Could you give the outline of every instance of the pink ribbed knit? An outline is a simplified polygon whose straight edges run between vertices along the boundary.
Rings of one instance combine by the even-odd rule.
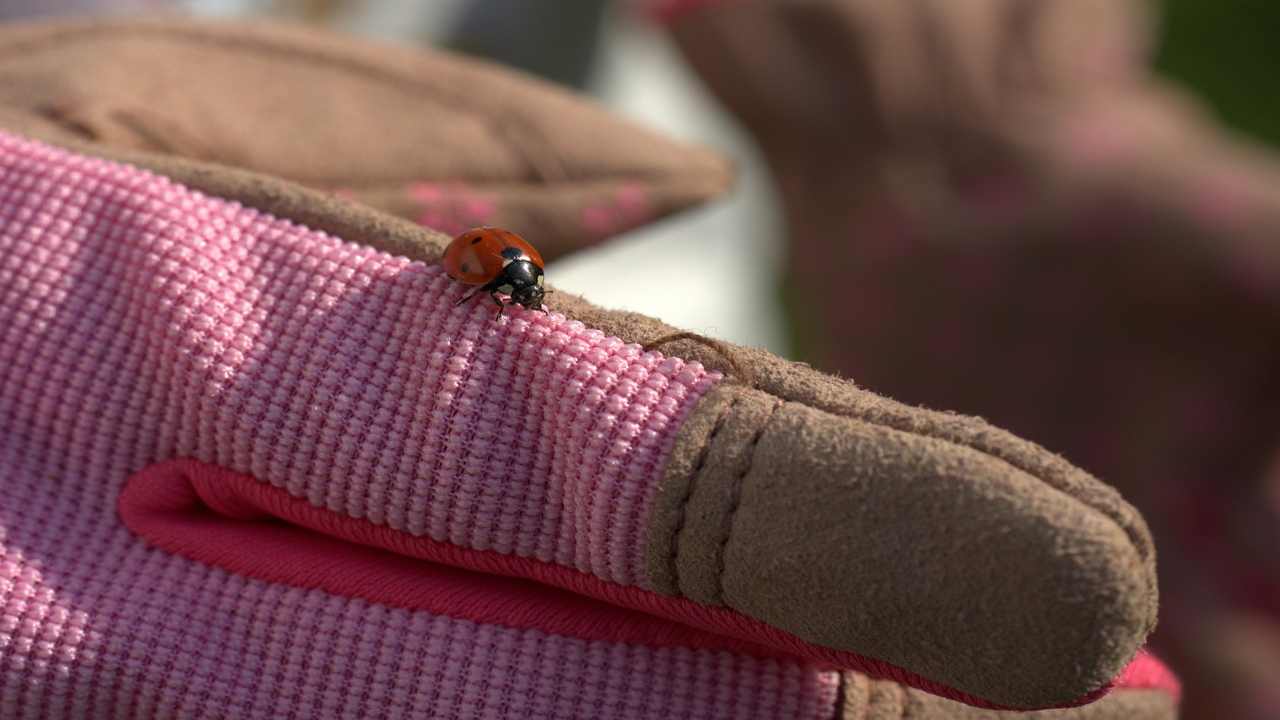
[[[632,347],[575,323],[522,311],[499,323],[485,307],[450,308],[463,289],[440,270],[352,245],[230,203],[209,200],[152,175],[6,140],[4,166],[5,266],[0,286],[9,288],[0,359],[12,392],[10,422],[52,444],[47,451],[62,454],[100,428],[80,423],[70,435],[69,395],[74,395],[80,411],[112,427],[119,452],[134,468],[155,459],[185,454],[253,475],[324,508],[457,545],[555,562],[625,585],[641,584],[646,521],[652,492],[679,419],[715,379],[698,365]]]

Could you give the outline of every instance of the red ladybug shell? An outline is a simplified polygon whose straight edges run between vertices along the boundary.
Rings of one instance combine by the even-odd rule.
[[[543,269],[543,260],[535,248],[514,232],[494,227],[481,227],[466,231],[455,237],[446,249],[442,261],[446,273],[455,280],[472,285],[481,285],[489,282],[499,275],[510,258],[503,256],[502,251],[509,248],[518,250],[538,267]]]

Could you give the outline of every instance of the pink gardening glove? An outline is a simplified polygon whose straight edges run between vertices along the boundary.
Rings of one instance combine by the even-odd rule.
[[[0,715],[7,717],[177,716],[472,717],[827,717],[854,692],[876,717],[866,675],[836,671],[841,667],[899,681],[890,697],[944,714],[961,705],[906,690],[913,686],[983,706],[993,702],[900,667],[811,642],[730,607],[655,592],[649,561],[662,474],[694,407],[724,380],[695,363],[646,351],[564,317],[512,308],[500,323],[483,304],[452,308],[464,290],[438,268],[347,242],[138,170],[2,135],[0,139],[0,407],[3,411],[3,581],[0,585]],[[1141,654],[1098,705],[1112,717],[1168,717],[1177,685],[1154,660]],[[707,463],[711,473],[736,443],[789,447],[787,425],[803,416],[775,405],[779,433],[735,440],[741,417]],[[834,431],[817,417],[805,433]],[[734,401],[751,413],[759,393]],[[733,562],[784,561],[777,553]]]
[[[290,717],[751,718],[1020,717],[1018,709],[1066,706],[1059,718],[1170,718],[1176,713],[1177,681],[1141,647],[1156,618],[1155,557],[1143,519],[1110,488],[1042,449],[978,420],[903,405],[764,352],[685,335],[644,316],[602,310],[563,292],[550,296],[550,316],[514,307],[498,322],[484,303],[455,305],[469,289],[449,279],[438,262],[446,236],[278,178],[182,156],[76,137],[12,109],[0,119],[53,144],[0,130],[0,717]],[[115,33],[72,27],[20,47],[56,47],[57,37],[108,46]],[[126,38],[173,32],[168,26],[120,27]],[[252,29],[253,48],[276,47],[270,30]]]

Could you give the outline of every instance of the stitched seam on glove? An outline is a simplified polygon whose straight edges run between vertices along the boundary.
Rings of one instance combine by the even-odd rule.
[[[777,399],[774,403],[763,421],[755,431],[744,451],[747,461],[746,465],[736,476],[730,487],[730,494],[727,511],[723,515],[723,537],[718,544],[716,558],[717,602],[725,605],[724,590],[724,579],[726,571],[726,550],[733,532],[734,522],[742,498],[742,485],[751,471],[757,447],[777,412],[786,402]]]
[[[671,563],[671,576],[678,590],[680,586],[680,576],[678,560],[680,540],[680,535],[685,525],[689,501],[693,497],[698,479],[700,477],[716,437],[723,428],[728,417],[741,397],[735,394],[719,413],[711,431],[700,450],[697,461],[688,479],[681,499],[678,504],[677,519],[671,535],[671,551],[669,556]]]

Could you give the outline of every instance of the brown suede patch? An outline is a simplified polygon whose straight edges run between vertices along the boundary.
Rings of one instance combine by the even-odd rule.
[[[846,674],[843,681],[840,711],[834,720],[1175,720],[1178,714],[1176,701],[1166,693],[1152,690],[1118,690],[1089,705],[1075,708],[1026,712],[1014,711],[998,711],[973,707],[906,687],[890,681],[874,680],[859,674]]]
[[[941,469],[966,457],[974,475],[950,474],[955,483],[948,494],[940,484],[912,514],[931,511],[938,522],[923,520],[912,525],[904,552],[921,551],[951,538],[982,537],[1000,523],[1019,519],[1023,533],[1041,534],[1034,557],[1051,563],[1019,583],[1020,551],[1007,558],[984,551],[954,558],[969,575],[944,579],[909,574],[903,590],[923,584],[930,593],[953,592],[947,614],[954,619],[952,632],[971,638],[986,636],[967,658],[996,665],[967,665],[954,657],[937,663],[969,677],[955,685],[976,695],[1017,707],[1061,703],[1094,689],[1118,673],[1154,627],[1158,607],[1154,548],[1143,518],[1111,488],[1052,453],[975,418],[911,407],[856,388],[853,384],[751,348],[731,348],[741,366],[750,367],[757,387],[779,398],[830,414],[813,426],[845,418],[901,433],[865,456],[896,455],[879,465],[892,474],[924,461]],[[703,451],[705,418],[719,412],[709,397],[686,425],[674,451],[658,499],[650,558],[669,552],[670,523],[690,482],[681,475]],[[878,634],[898,646],[874,658],[911,658],[904,666],[919,669],[938,638],[911,635],[891,612],[877,628],[845,627],[844,640],[854,633]],[[638,315],[590,311],[570,314],[622,338],[642,341],[660,337],[668,329]],[[986,597],[993,581],[1001,578],[1012,596],[1003,602],[1009,607],[1019,598],[1028,605],[1022,617],[1042,612],[1036,635],[1006,624],[1006,618],[965,599]],[[979,499],[1007,483],[1017,483],[1020,498],[1033,503],[1028,509],[970,506],[975,515],[956,517],[947,506],[958,498]],[[776,537],[747,538],[741,552],[761,567],[790,562]],[[680,341],[663,350],[725,369],[717,351],[695,342]],[[810,545],[833,552],[856,553],[848,546],[866,536],[852,515],[844,527],[847,540],[827,537]],[[1075,648],[1075,655],[1017,665],[1040,647]],[[777,603],[783,612],[794,596],[772,597],[761,582],[755,599],[730,600],[754,603]],[[807,508],[822,504],[822,494],[805,500],[788,488],[787,495],[807,509],[787,517],[808,523]],[[850,596],[875,580],[873,576],[840,573]],[[798,446],[782,452],[787,462],[810,457]],[[670,573],[653,576],[659,589],[671,590]],[[779,625],[802,635],[814,629],[810,619],[801,627]],[[1062,618],[1053,614],[1072,601],[1080,606]],[[917,444],[927,439],[938,441],[931,456]],[[797,443],[809,440],[806,429],[792,436]],[[906,496],[883,515],[892,519]],[[841,646],[840,638],[828,635],[826,644]],[[1048,668],[1055,662],[1064,665],[1059,673]],[[714,574],[718,568],[708,567],[700,575]],[[837,602],[836,613],[851,613]],[[845,559],[824,562],[826,568]],[[1033,587],[1032,578],[1047,584]]]
[[[651,525],[650,568],[657,588],[707,603],[727,605],[817,644],[855,652],[904,667],[951,686],[1013,707],[1031,707],[1068,702],[1110,681],[1145,637],[1150,601],[1143,560],[1121,527],[1109,517],[999,458],[955,443],[834,414],[731,384],[717,389],[682,430]]]
[[[631,124],[560,88],[497,66],[431,50],[394,47],[283,25],[131,20],[7,25],[0,29],[0,104],[38,138],[86,143],[159,156],[186,157],[260,172],[340,195],[450,233],[483,224],[507,225],[540,240],[539,248],[548,259],[723,194],[731,182],[727,164],[712,152],[672,141]]]
[[[745,482],[752,471],[758,445],[770,420],[782,404],[780,400],[761,392],[726,385],[712,390],[680,432],[681,443],[689,443],[695,452],[676,452],[670,459],[661,498],[650,525],[649,572],[654,588],[664,593],[681,595],[708,604],[738,606],[726,600],[727,562],[736,511],[742,506]],[[665,502],[678,496],[678,503]]]

